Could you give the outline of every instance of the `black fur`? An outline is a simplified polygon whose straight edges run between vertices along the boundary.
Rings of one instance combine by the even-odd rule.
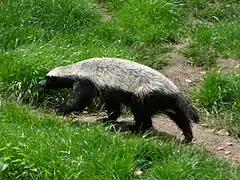
[[[148,130],[153,127],[151,118],[155,113],[161,112],[169,116],[178,126],[183,132],[185,137],[185,141],[188,142],[192,141],[193,135],[191,128],[191,124],[190,119],[194,122],[198,121],[198,116],[196,111],[194,107],[189,104],[182,95],[178,94],[162,94],[159,92],[153,92],[147,96],[141,99],[133,94],[128,92],[124,92],[119,90],[109,89],[100,89],[93,84],[90,80],[83,80],[76,78],[60,78],[46,77],[40,84],[46,88],[73,88],[73,93],[72,97],[58,107],[58,113],[66,114],[75,111],[82,112],[85,108],[91,104],[93,100],[96,96],[100,96],[102,100],[106,105],[106,108],[108,113],[108,117],[107,121],[116,121],[121,113],[120,104],[129,105],[134,116],[135,123],[134,131],[139,132],[143,132]]]

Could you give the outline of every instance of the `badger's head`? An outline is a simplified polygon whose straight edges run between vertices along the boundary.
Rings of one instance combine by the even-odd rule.
[[[72,87],[73,82],[70,80],[65,79],[61,78],[55,77],[46,76],[44,79],[39,82],[39,85],[44,88],[49,89],[53,89],[68,88]]]
[[[46,75],[44,79],[39,82],[39,85],[44,88],[49,89],[69,88],[71,88],[72,87],[75,80],[71,74],[71,72],[66,67],[62,66],[63,67],[58,67],[52,70]]]
[[[49,89],[53,89],[68,88],[72,88],[74,81],[74,80],[70,78],[56,77],[46,76],[44,79],[39,82],[39,85],[44,88]]]

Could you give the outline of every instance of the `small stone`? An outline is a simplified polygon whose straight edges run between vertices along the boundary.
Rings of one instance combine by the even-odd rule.
[[[233,143],[229,142],[227,142],[227,146],[233,146]]]
[[[130,170],[131,174],[131,175],[135,176],[139,176],[144,173],[142,172],[144,171],[139,170],[135,171],[133,168]]]
[[[88,114],[88,112],[87,111],[83,111],[82,114]]]
[[[219,130],[217,133],[218,135],[227,136],[229,135],[229,132],[227,130],[223,129]]]
[[[191,83],[193,81],[189,79],[184,80],[189,83]]]
[[[216,150],[219,151],[224,150],[224,147],[217,147]]]
[[[209,133],[214,133],[215,130],[213,129],[206,129],[205,131]]]
[[[139,171],[135,171],[134,174],[135,176],[139,176],[144,173],[143,172],[143,171],[137,170]]]
[[[240,156],[233,156],[232,159],[234,162],[240,163]]]
[[[208,127],[208,124],[204,123],[200,125],[203,127]]]
[[[231,154],[231,151],[225,151],[224,154],[227,155]]]

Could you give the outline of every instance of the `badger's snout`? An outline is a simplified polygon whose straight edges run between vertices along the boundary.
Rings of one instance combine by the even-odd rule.
[[[47,86],[47,82],[45,78],[43,81],[42,79],[39,83],[40,86],[45,88]]]

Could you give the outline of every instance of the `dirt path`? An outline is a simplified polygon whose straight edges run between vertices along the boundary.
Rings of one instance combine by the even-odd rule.
[[[193,143],[197,145],[202,147],[216,155],[230,160],[234,162],[235,163],[240,164],[240,140],[233,137],[231,137],[222,132],[220,133],[215,132],[214,129],[205,128],[200,125],[194,123],[193,127],[194,139]],[[163,132],[176,136],[177,138],[181,138],[182,136],[181,132],[174,123],[165,117],[162,116],[154,118],[154,126],[158,131]]]

